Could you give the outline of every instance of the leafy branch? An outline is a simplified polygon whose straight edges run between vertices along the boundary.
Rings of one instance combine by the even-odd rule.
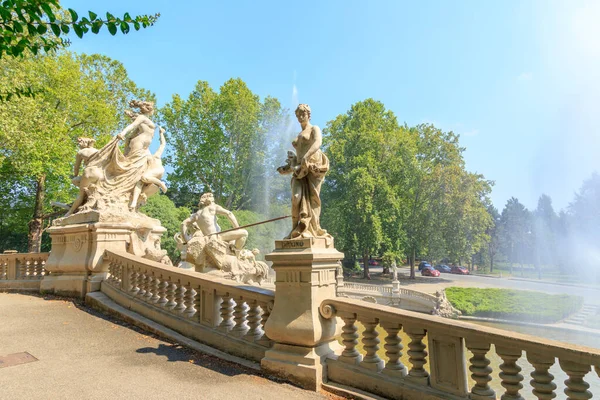
[[[120,30],[124,34],[130,33],[131,28],[137,30],[154,25],[161,14],[149,15],[143,15],[132,17],[127,13],[121,18],[115,16],[107,11],[106,18],[99,17],[96,13],[89,11],[87,16],[80,18],[76,11],[69,8],[67,16],[60,6],[58,0],[5,0],[1,3],[0,12],[0,58],[4,55],[21,56],[26,49],[36,54],[41,51],[49,52],[70,44],[69,40],[63,37],[72,31],[80,38],[89,32],[98,34],[104,25],[112,36]]]

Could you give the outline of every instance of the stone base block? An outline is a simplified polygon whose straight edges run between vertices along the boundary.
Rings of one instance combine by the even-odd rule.
[[[325,363],[328,356],[335,354],[341,347],[335,340],[331,342],[322,344],[316,347],[304,347],[277,343],[269,350],[265,353],[265,357],[261,361],[261,368],[267,372],[287,380],[304,388],[304,389],[316,391],[320,389],[321,385],[326,377]]]
[[[84,298],[86,293],[88,292],[88,277],[87,273],[71,273],[69,274],[61,274],[45,276],[40,284],[40,291],[43,293],[50,293],[63,296]]]

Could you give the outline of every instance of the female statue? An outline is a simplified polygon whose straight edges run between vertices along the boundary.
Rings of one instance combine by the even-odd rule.
[[[167,188],[160,180],[165,172],[160,159],[165,145],[164,130],[160,130],[161,145],[155,155],[151,154],[149,148],[153,138],[156,127],[150,118],[154,112],[154,103],[144,101],[132,100],[129,105],[140,110],[139,114],[129,111],[125,112],[133,121],[128,126],[88,160],[84,175],[89,171],[99,171],[94,174],[95,180],[88,182],[80,181],[80,196],[74,204],[68,215],[74,212],[81,204],[83,210],[96,209],[104,209],[108,207],[117,207],[121,204],[133,211],[137,209],[140,197],[144,198],[158,191],[158,186],[165,192]],[[125,140],[125,148],[123,153],[119,148],[120,140]]]
[[[331,238],[327,231],[321,228],[320,223],[321,202],[320,197],[320,190],[325,175],[329,168],[329,160],[320,149],[322,138],[320,127],[310,124],[311,108],[306,104],[300,104],[296,109],[295,113],[302,130],[292,144],[297,152],[288,152],[287,164],[277,169],[281,174],[292,174],[291,184],[292,198],[292,230],[286,239],[317,237]]]

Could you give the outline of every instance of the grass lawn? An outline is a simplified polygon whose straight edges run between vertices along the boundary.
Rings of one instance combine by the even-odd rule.
[[[566,295],[553,295],[539,292],[504,289],[487,289],[450,287],[446,289],[447,297],[454,307],[461,311],[463,315],[481,317],[542,323],[552,323],[560,321],[580,309],[583,304],[583,300],[580,296]]]

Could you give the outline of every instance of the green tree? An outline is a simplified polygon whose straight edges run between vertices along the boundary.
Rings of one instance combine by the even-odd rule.
[[[501,230],[501,235],[500,240],[502,251],[510,263],[511,274],[515,263],[520,263],[521,265],[525,262],[531,238],[531,216],[529,210],[515,198],[511,197],[507,202],[502,212],[500,220]]]
[[[151,99],[150,93],[137,87],[128,77],[123,65],[105,56],[93,55],[76,55],[66,52],[19,58],[0,58],[0,91],[14,86],[17,81],[45,88],[36,98],[22,97],[0,102],[0,181],[9,180],[15,184],[10,188],[2,187],[5,191],[1,195],[14,205],[22,195],[29,198],[30,221],[21,223],[29,226],[28,250],[34,252],[40,251],[43,222],[48,213],[50,201],[68,202],[73,200],[75,189],[69,181],[76,152],[76,139],[81,136],[96,138],[98,147],[108,140],[110,134],[128,122],[123,113],[130,99],[136,97]]]
[[[396,234],[399,205],[397,193],[389,178],[403,169],[404,139],[403,134],[404,130],[398,125],[395,115],[380,102],[370,99],[352,105],[347,113],[329,122],[324,132],[325,144],[330,161],[331,169],[326,179],[323,193],[324,205],[323,226],[331,230],[336,238],[338,246],[349,256],[357,254],[362,258],[364,265],[364,277],[370,280],[368,260],[370,256],[378,252],[384,246],[390,251],[400,251],[401,244]]]
[[[180,231],[181,222],[190,216],[190,209],[186,207],[176,207],[174,203],[165,195],[160,195],[150,196],[147,202],[140,210],[147,215],[161,221],[161,225],[168,230],[161,238],[161,248],[167,251],[169,256],[176,266],[181,254],[177,248],[177,244],[174,239],[174,235]]]
[[[539,199],[537,207],[532,216],[533,254],[533,261],[538,273],[539,278],[541,279],[542,269],[542,265],[546,265],[555,264],[556,260],[556,234],[558,221],[558,217],[553,208],[551,199],[547,194],[542,194]]]
[[[500,250],[500,239],[501,233],[500,214],[494,206],[490,204],[488,207],[488,212],[491,218],[492,224],[488,228],[487,233],[490,239],[485,250],[490,266],[490,272],[493,272],[494,263],[498,254]]]
[[[261,192],[266,175],[267,153],[266,132],[278,124],[278,120],[285,115],[277,99],[268,97],[262,102],[246,85],[241,79],[230,79],[220,89],[219,93],[215,92],[207,82],[200,81],[186,100],[175,94],[171,101],[159,111],[167,129],[168,139],[171,145],[166,159],[173,169],[168,178],[172,188],[172,194],[179,204],[191,205],[197,203],[198,195],[206,191],[213,191],[216,202],[229,209],[258,209],[267,202]]]
[[[463,150],[459,145],[459,137],[452,132],[444,132],[430,124],[421,124],[408,130],[415,145],[414,156],[410,165],[406,172],[408,180],[402,201],[407,210],[406,218],[403,219],[403,227],[407,234],[407,255],[411,268],[411,279],[415,276],[414,264],[417,255],[433,259],[452,253],[456,257],[460,257],[467,244],[466,239],[456,232],[460,225],[469,226],[462,220],[467,217],[470,210],[463,207],[468,204],[461,193],[462,185],[470,182],[464,169]],[[477,192],[474,184],[470,195]]]

